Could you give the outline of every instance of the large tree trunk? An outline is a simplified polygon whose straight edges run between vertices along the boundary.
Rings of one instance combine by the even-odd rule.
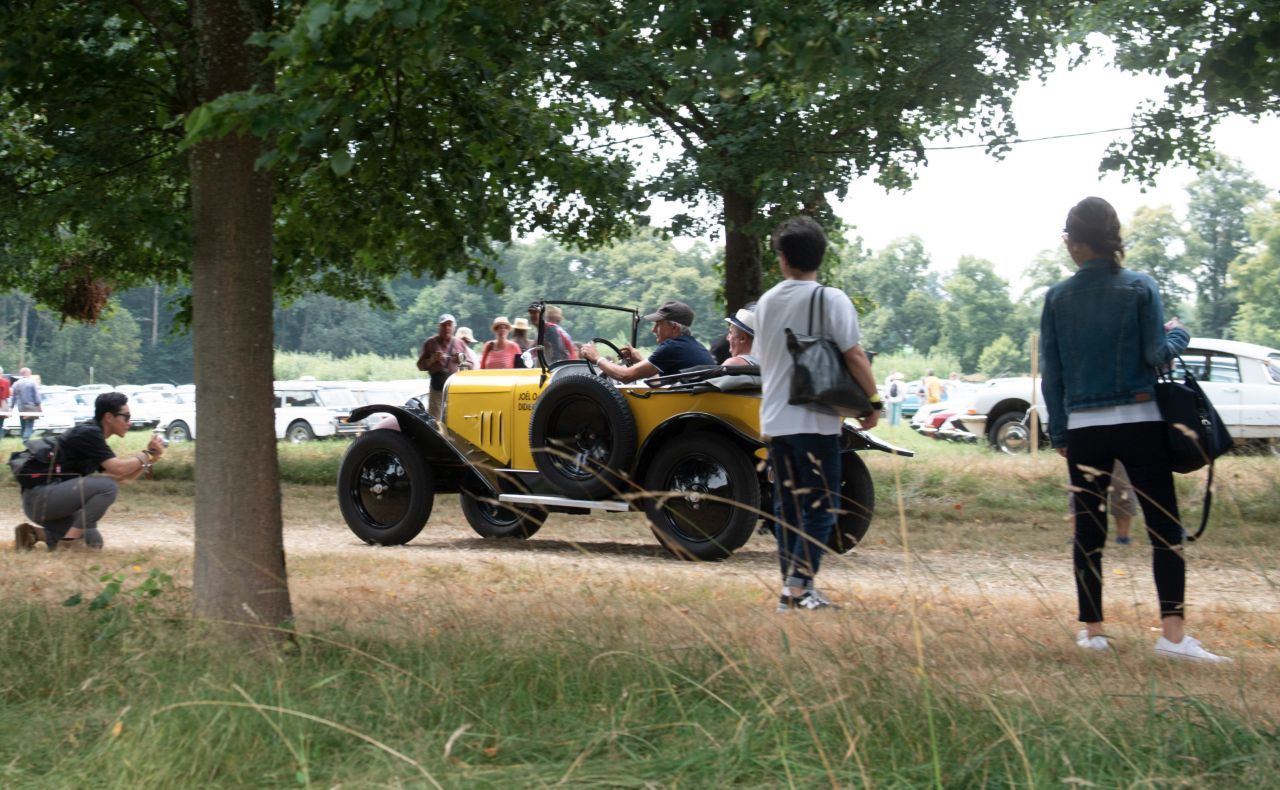
[[[761,242],[754,231],[758,201],[757,195],[748,194],[731,188],[723,189],[725,241],[725,298],[727,312],[731,314],[746,303],[757,299],[761,293],[762,274],[761,267]]]
[[[195,240],[193,271],[194,355],[199,419],[196,461],[194,605],[196,617],[219,624],[219,629],[239,637],[274,639],[275,632],[235,624],[276,627],[292,619],[283,548],[279,477],[273,412],[272,263],[272,194],[270,174],[253,166],[261,150],[256,137],[234,135],[195,146],[190,157]],[[197,82],[201,101],[270,82],[270,74],[262,68],[263,52],[246,44],[247,37],[268,25],[271,0],[196,0],[194,22],[198,44]]]

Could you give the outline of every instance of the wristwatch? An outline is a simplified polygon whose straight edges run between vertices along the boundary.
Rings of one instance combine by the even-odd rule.
[[[884,411],[884,403],[879,393],[875,393],[868,398],[869,403],[878,411]]]

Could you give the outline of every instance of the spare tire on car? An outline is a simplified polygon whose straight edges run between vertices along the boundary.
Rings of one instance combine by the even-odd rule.
[[[609,379],[592,375],[587,369],[561,368],[538,398],[530,423],[530,448],[537,469],[554,488],[568,497],[595,500],[618,496],[630,488],[625,478],[634,463],[637,441],[636,423],[625,397]]]

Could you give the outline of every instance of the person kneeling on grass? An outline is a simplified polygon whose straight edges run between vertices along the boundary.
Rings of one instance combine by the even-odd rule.
[[[109,392],[96,397],[94,421],[75,426],[59,438],[52,473],[22,481],[22,504],[27,517],[40,527],[24,524],[16,529],[16,545],[19,550],[33,548],[35,543],[43,540],[51,551],[63,544],[64,549],[74,547],[80,541],[89,548],[102,548],[103,541],[96,525],[118,496],[118,484],[131,482],[150,470],[152,465],[164,452],[164,441],[158,436],[153,436],[146,449],[123,457],[117,457],[105,441],[110,436],[125,436],[129,429],[131,416],[125,393]]]

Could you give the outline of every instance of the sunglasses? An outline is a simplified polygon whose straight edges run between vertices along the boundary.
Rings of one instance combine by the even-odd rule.
[[[116,416],[122,417],[126,419],[131,419],[131,412],[122,412],[120,413],[116,413]]]

